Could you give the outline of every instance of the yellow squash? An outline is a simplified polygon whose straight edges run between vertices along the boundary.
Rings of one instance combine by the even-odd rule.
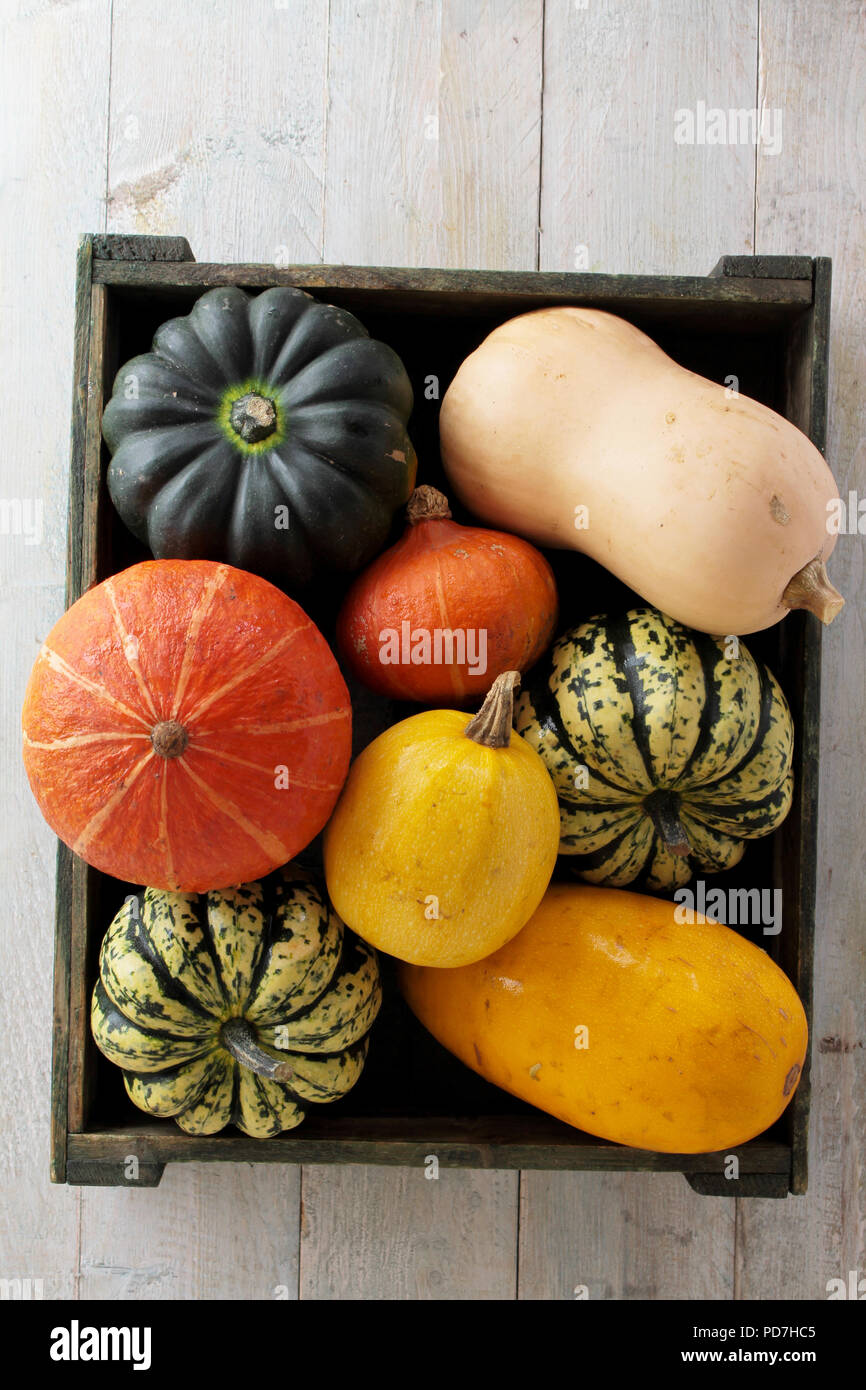
[[[498,676],[476,718],[453,710],[422,712],[390,728],[363,751],[355,763],[325,834],[324,852],[327,887],[336,911],[364,940],[405,961],[439,967],[463,966],[496,950],[518,932],[539,904],[555,866],[559,840],[559,813],[555,789],[541,758],[511,728],[516,671]]]
[[[691,925],[677,920],[675,904],[614,889],[555,884],[519,935],[489,958],[459,970],[442,972],[404,966],[400,974],[405,997],[418,1018],[441,1043],[486,1079],[562,1120],[599,1137],[648,1150],[688,1153],[727,1150],[763,1132],[780,1116],[797,1086],[806,1053],[808,1024],[792,983],[763,951],[724,925],[699,919]]]

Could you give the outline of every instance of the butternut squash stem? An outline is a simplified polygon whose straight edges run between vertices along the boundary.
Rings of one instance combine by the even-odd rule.
[[[238,1063],[256,1074],[266,1078],[278,1081],[287,1081],[292,1077],[293,1071],[288,1061],[281,1062],[271,1056],[260,1047],[250,1025],[242,1018],[237,1017],[225,1021],[220,1031],[220,1042]]]
[[[496,749],[509,746],[512,731],[514,692],[519,687],[521,678],[518,670],[501,673],[494,681],[478,714],[470,721],[465,730],[466,736],[481,745]]]
[[[644,805],[652,819],[656,830],[664,842],[665,846],[670,853],[678,857],[687,857],[691,852],[691,846],[684,828],[679,820],[678,811],[678,799],[675,793],[658,791],[646,798]]]
[[[803,609],[811,612],[825,624],[831,623],[846,602],[829,580],[823,560],[818,555],[794,575],[784,591],[781,603],[790,610]]]
[[[413,491],[407,504],[407,518],[411,526],[423,521],[449,519],[452,515],[447,498],[437,489],[429,485],[421,485]]]

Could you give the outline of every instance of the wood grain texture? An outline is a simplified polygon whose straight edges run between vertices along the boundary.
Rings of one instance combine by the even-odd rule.
[[[52,1003],[53,900],[56,841],[42,821],[27,784],[20,756],[20,709],[29,672],[41,643],[63,609],[76,246],[80,229],[102,224],[105,181],[105,137],[108,101],[109,37],[107,0],[86,0],[72,8],[39,3],[4,11],[0,49],[0,89],[3,93],[3,177],[0,195],[0,240],[4,249],[0,297],[0,371],[13,386],[4,400],[4,445],[0,458],[0,496],[14,506],[0,536],[0,613],[4,653],[0,677],[3,739],[0,754],[4,799],[2,866],[8,897],[0,986],[0,1014],[7,1043],[0,1073],[0,1103],[4,1117],[0,1156],[0,1275],[42,1279],[45,1298],[69,1296],[74,1290],[77,1249],[78,1196],[49,1184],[49,1086]],[[31,535],[22,532],[14,507],[30,506]],[[82,87],[81,71],[88,71],[91,81]]]
[[[264,0],[217,6],[198,0],[180,6],[167,0],[114,0],[109,145],[108,231],[185,236],[199,260],[319,261],[321,252],[324,104],[328,6],[325,0],[301,4]]]
[[[670,0],[654,5],[623,5],[617,0],[545,0],[543,159],[540,207],[542,269],[584,269],[609,272],[707,274],[718,253],[752,252],[755,150],[750,144],[701,145],[698,102],[708,108],[754,108],[756,80],[756,6],[753,0],[739,0],[696,6],[693,0]],[[676,143],[677,111],[695,112],[694,144]]]
[[[862,790],[866,748],[866,635],[863,615],[865,535],[840,535],[829,568],[834,582],[846,596],[847,606],[823,639],[823,701],[811,1105],[810,1184],[807,1197],[782,1203],[741,1203],[736,1287],[740,1298],[825,1299],[828,1279],[866,1273],[866,1009],[863,990],[866,967],[863,897]],[[782,112],[783,144],[779,156],[759,155],[755,243],[759,253],[815,251],[833,258],[828,458],[846,502],[850,488],[866,498],[866,424],[862,404],[866,365],[866,213],[862,202],[866,177],[866,14],[862,4],[836,0],[761,0],[761,104]]]
[[[330,0],[327,151],[323,259],[364,264],[535,269],[541,123],[542,0],[504,0],[494,5],[460,0]]]
[[[250,1164],[208,1166],[179,1164],[168,1167],[158,1189],[87,1190],[82,1213],[79,1297],[89,1299],[173,1299],[294,1300],[297,1296],[298,1264],[297,1219],[299,1196],[299,1169],[287,1166],[278,1171]]]
[[[555,1175],[523,1174],[521,1179],[519,1298],[533,1300],[719,1300],[733,1297],[735,1220],[735,1200],[700,1196],[690,1190],[683,1179],[669,1175],[622,1174],[615,1177],[596,1174]]]
[[[752,252],[755,148],[675,143],[675,113],[682,107],[754,107],[757,59],[755,6],[740,2],[703,8],[697,25],[690,0],[675,0],[662,6],[620,6],[612,0],[593,0],[585,9],[562,0],[547,0],[545,12],[544,101],[540,268],[642,273],[708,273],[719,255]],[[519,1298],[574,1298],[574,1285],[588,1286],[590,1298],[732,1298],[735,1228],[733,1199],[699,1197],[681,1178],[524,1173],[521,1190]]]
[[[459,1172],[440,1165],[437,1178],[424,1176],[433,1164],[408,1169],[305,1167],[303,1173],[300,1295],[302,1299],[490,1300],[516,1297],[518,1173]]]

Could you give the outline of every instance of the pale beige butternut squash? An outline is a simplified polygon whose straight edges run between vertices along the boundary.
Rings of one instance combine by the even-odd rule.
[[[827,527],[827,505],[838,491],[823,456],[797,427],[763,405],[680,367],[637,327],[609,313],[576,307],[555,307],[518,316],[493,331],[462,364],[443,401],[440,419],[442,457],[452,488],[477,517],[545,546],[579,549],[604,565],[646,600],[685,625],[717,635],[746,634],[772,626],[794,608],[806,608],[829,623],[844,603],[827,578],[825,563],[836,540]]]

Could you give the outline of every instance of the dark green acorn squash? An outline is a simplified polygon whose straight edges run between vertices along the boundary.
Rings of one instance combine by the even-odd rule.
[[[112,455],[107,478],[110,495],[126,526],[160,558],[221,560],[262,575],[287,589],[305,588],[324,569],[351,572],[365,565],[386,543],[394,511],[405,502],[414,485],[416,459],[406,428],[414,398],[403,363],[388,345],[371,339],[361,323],[347,311],[320,302],[296,288],[271,288],[253,297],[235,287],[206,291],[188,316],[165,322],[155,333],[151,352],[131,360],[119,371],[103,419],[103,433]]]

